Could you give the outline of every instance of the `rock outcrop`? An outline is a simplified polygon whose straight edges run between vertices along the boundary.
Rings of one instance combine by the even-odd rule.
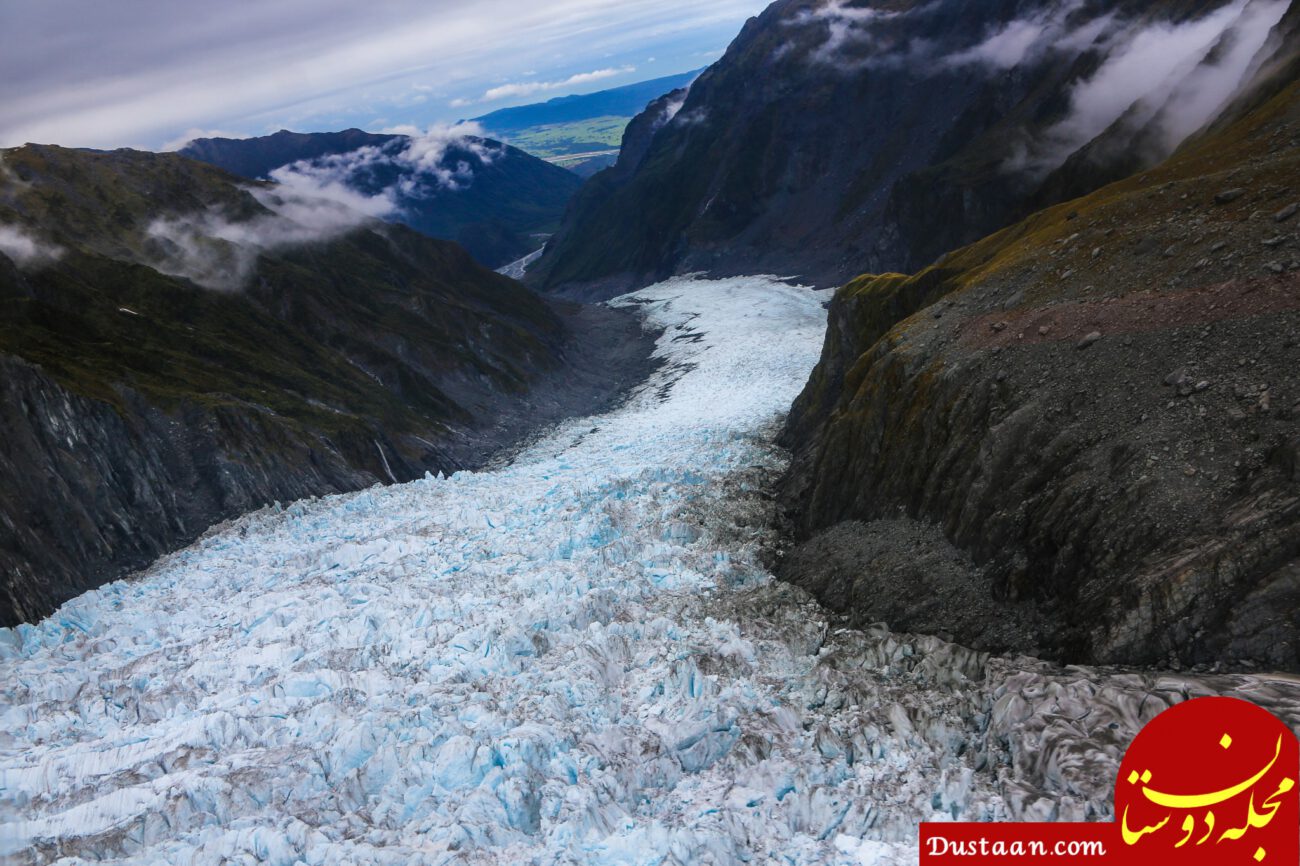
[[[532,284],[551,291],[598,298],[677,273],[778,273],[823,286],[839,285],[861,272],[912,271],[1050,204],[1073,198],[1157,163],[1212,114],[1219,87],[1230,93],[1286,4],[1282,0],[1229,4],[1217,0],[959,1],[779,0],[747,24],[721,60],[704,72],[669,118],[657,102],[637,122],[653,136],[631,135],[629,158],[590,181],[567,213],[563,227],[529,277]]]
[[[1292,64],[1272,65],[1212,128],[1163,165],[1054,208],[943,258],[915,275],[864,276],[841,288],[832,305],[824,355],[789,420],[785,438],[797,453],[783,493],[801,548],[786,556],[785,576],[863,621],[888,617],[895,628],[927,627],[945,607],[956,639],[992,649],[1027,649],[1070,661],[1247,665],[1300,670],[1300,300],[1300,246],[1294,205],[1300,198],[1300,88]],[[940,532],[953,551],[917,544],[924,532]],[[1298,13],[1290,11],[1277,34],[1293,38]],[[905,583],[918,594],[900,601],[892,592]]]

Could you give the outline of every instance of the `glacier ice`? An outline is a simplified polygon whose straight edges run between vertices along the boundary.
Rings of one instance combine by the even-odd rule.
[[[913,862],[919,820],[1108,819],[1114,772],[1125,742],[1160,709],[1197,694],[1247,694],[1300,728],[1300,686],[1285,677],[1199,677],[1055,667],[1030,659],[989,658],[934,638],[840,628],[804,593],[771,580],[759,561],[767,518],[761,484],[783,465],[771,435],[817,359],[825,325],[824,294],[760,277],[714,281],[680,278],[624,297],[661,330],[662,368],[617,411],[563,424],[509,461],[485,471],[269,508],[220,528],[137,577],[85,594],[39,625],[0,631],[0,858],[12,863],[529,864],[885,864]]]

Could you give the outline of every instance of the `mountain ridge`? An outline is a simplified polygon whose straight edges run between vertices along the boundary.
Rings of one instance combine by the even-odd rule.
[[[954,2],[886,4],[779,0],[747,24],[722,58],[699,77],[675,115],[660,126],[637,170],[623,176],[597,175],[575,202],[529,282],[543,289],[599,298],[677,273],[700,271],[719,276],[754,270],[796,276],[819,285],[838,285],[861,271],[913,271],[1058,199],[1083,193],[1168,155],[1162,152],[1132,163],[1115,153],[1055,188],[1046,182],[1056,162],[1099,136],[1090,99],[1098,91],[1111,100],[1126,89],[1114,83],[1159,34],[1182,34],[1188,64],[1169,80],[1200,81],[1202,70],[1222,59],[1195,41],[1207,27],[1260,40],[1261,22],[1281,8],[1271,2],[1231,5],[1221,0],[1172,0],[1154,5],[1134,2],[998,2],[976,6]],[[1027,47],[1009,36],[1028,30],[1037,36]],[[1173,99],[1177,92],[1157,88],[1151,98]]]
[[[368,133],[355,128],[335,133],[296,133],[283,130],[273,135],[247,139],[197,139],[178,152],[183,156],[214,165],[253,181],[273,175],[344,187],[363,199],[386,195],[384,219],[399,222],[432,237],[458,242],[487,267],[499,268],[531,252],[540,245],[533,235],[548,234],[557,227],[569,200],[582,184],[580,177],[496,140],[450,133],[442,140]]]

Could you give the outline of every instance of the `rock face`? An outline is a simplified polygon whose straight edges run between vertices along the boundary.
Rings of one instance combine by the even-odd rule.
[[[1231,5],[1213,0],[1089,0],[857,2],[853,0],[779,0],[747,25],[720,61],[703,73],[671,116],[657,102],[642,116],[627,159],[587,184],[529,281],[548,290],[598,297],[677,273],[780,273],[820,285],[838,285],[860,272],[912,271],[1052,203],[1072,198],[1155,164],[1213,113],[1216,89],[1227,82],[1227,97],[1287,4],[1263,0]]]
[[[276,171],[295,164],[303,176],[337,182],[363,196],[389,196],[392,205],[385,217],[437,238],[455,241],[465,247],[479,262],[494,269],[536,250],[541,244],[533,235],[554,233],[568,203],[583,181],[571,172],[499,142],[472,136],[415,140],[403,135],[376,135],[353,129],[335,133],[296,133],[284,130],[269,136],[246,139],[197,139],[179,153],[249,179],[264,179]]]
[[[1209,131],[1157,168],[1045,212],[944,258],[914,276],[864,276],[843,287],[834,300],[823,358],[791,414],[785,438],[798,454],[784,487],[785,505],[804,547],[788,555],[785,576],[858,617],[891,616],[893,628],[927,627],[935,605],[960,605],[966,614],[950,618],[956,639],[991,648],[1033,650],[1071,661],[1264,665],[1300,671],[1300,347],[1300,236],[1274,217],[1300,197],[1300,91],[1294,62],[1272,63]],[[876,595],[895,591],[900,581],[933,598],[883,609]],[[922,532],[940,532],[955,553],[916,543]],[[907,570],[921,550],[937,564],[923,576]],[[1281,27],[1294,29],[1298,15],[1292,10]],[[973,592],[985,606],[962,600]]]
[[[288,208],[269,185],[253,185],[182,157],[123,151],[99,154],[31,146],[0,153],[0,441],[0,626],[39,619],[69,598],[146,564],[223,520],[270,503],[349,490],[474,465],[538,425],[608,400],[646,364],[647,345],[636,320],[607,311],[548,304],[514,282],[478,266],[462,249],[397,226],[364,220],[311,237],[301,219],[303,200]],[[212,276],[211,264],[249,269],[245,283],[218,291],[194,283]]]

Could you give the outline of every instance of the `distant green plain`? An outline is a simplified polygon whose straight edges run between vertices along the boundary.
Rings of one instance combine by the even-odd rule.
[[[542,125],[510,133],[506,137],[510,144],[540,158],[558,162],[560,157],[614,150],[619,148],[624,130],[632,117],[605,116],[571,123]]]

